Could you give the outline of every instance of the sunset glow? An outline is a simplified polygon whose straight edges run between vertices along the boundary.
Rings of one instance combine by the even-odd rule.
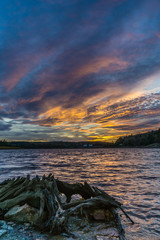
[[[108,0],[93,1],[39,0],[32,1],[8,0],[0,1],[0,58],[1,62],[0,81],[0,125],[1,137],[8,140],[45,141],[114,141],[121,136],[145,132],[158,129],[160,125],[160,32],[160,16],[159,12],[160,6],[160,1],[156,0],[122,0],[118,1]]]

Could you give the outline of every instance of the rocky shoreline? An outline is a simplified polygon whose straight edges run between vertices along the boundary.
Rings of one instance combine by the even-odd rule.
[[[59,235],[55,236],[50,235],[46,233],[41,233],[38,231],[37,231],[27,223],[21,224],[23,225],[12,222],[8,222],[3,220],[0,220],[0,240],[63,240],[67,239],[69,240],[74,239],[68,236],[64,236],[64,234]]]
[[[0,240],[47,240],[49,239],[47,235],[46,234],[42,234],[34,230],[30,225],[26,223],[22,225],[14,223],[15,222],[7,222],[3,220],[1,220],[0,223]]]
[[[114,228],[109,227],[107,231],[105,225],[104,227],[102,223],[100,223],[96,230],[93,225],[90,229],[90,227],[85,227],[87,228],[83,231],[77,231],[77,235],[74,237],[68,235],[64,233],[57,235],[54,236],[46,233],[41,233],[37,231],[33,228],[27,223],[23,224],[24,225],[17,224],[13,222],[7,222],[1,219],[0,224],[0,240],[71,240],[75,239],[80,240],[118,240],[119,238],[118,231]],[[94,228],[95,232],[95,234],[91,234],[91,232]]]
[[[129,220],[133,224],[132,220],[124,210],[122,204],[102,190],[90,185],[86,182],[84,184],[80,183],[74,183],[72,184],[55,179],[53,175],[51,174],[48,176],[39,177],[37,176],[31,180],[29,175],[26,179],[20,177],[6,180],[0,184],[0,239],[3,240],[55,240],[71,239],[88,240],[109,240],[107,239],[125,240],[125,233],[119,213],[120,210]]]

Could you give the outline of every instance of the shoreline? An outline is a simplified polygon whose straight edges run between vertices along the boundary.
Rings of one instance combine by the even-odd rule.
[[[38,240],[41,235],[43,240],[60,239],[79,239],[89,240],[103,238],[107,237],[112,239],[113,235],[120,239],[125,239],[125,233],[119,211],[121,211],[124,215],[133,225],[134,221],[131,219],[122,206],[122,203],[102,190],[96,187],[90,185],[86,182],[82,183],[70,183],[56,179],[51,173],[47,176],[37,176],[32,179],[29,174],[27,177],[19,177],[6,180],[0,183],[1,196],[0,198],[0,238],[3,240],[8,239],[11,240],[16,240],[19,233],[23,233],[23,237],[22,240],[31,240],[27,237],[33,237],[30,239]],[[29,229],[29,235],[27,232]],[[11,234],[13,235],[11,239]],[[4,239],[2,237],[4,234]]]
[[[77,148],[61,147],[50,148],[44,147],[35,148],[31,147],[26,148],[22,147],[23,148],[19,147],[1,147],[0,145],[0,150],[25,150],[30,149],[34,150],[34,149],[36,150],[41,149],[45,150],[46,149],[64,149],[77,150],[82,149],[80,150],[84,149],[82,150],[88,149],[86,150],[91,149],[89,150],[94,149],[138,149],[136,148],[141,149],[160,149],[160,146],[127,146],[121,147],[123,146],[113,147],[84,147],[86,148],[81,147]]]

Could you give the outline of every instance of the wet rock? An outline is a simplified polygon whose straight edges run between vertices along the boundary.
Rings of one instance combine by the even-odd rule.
[[[78,194],[74,194],[73,196],[72,194],[71,201],[72,202],[85,200]]]
[[[37,238],[34,240],[46,240],[43,238]]]
[[[13,222],[7,222],[8,225],[14,227],[17,225]]]
[[[15,223],[11,222],[7,222],[8,225],[15,225]]]
[[[0,228],[3,229],[7,229],[8,227],[7,223],[5,221],[1,220],[0,223]]]
[[[10,231],[13,230],[13,227],[9,226],[6,228]]]
[[[0,232],[0,237],[7,233],[7,230],[3,229],[1,229]]]
[[[93,218],[96,220],[104,220],[105,218],[105,214],[104,210],[98,209],[99,210],[94,210],[93,214]]]
[[[113,236],[113,238],[105,236],[101,236],[97,235],[96,238],[96,240],[118,240],[120,238],[114,238]]]
[[[113,228],[109,228],[107,229],[103,229],[99,230],[97,236],[96,234],[96,239],[99,240],[118,240],[119,238],[119,234],[117,230],[118,229]]]
[[[29,205],[26,204],[22,206],[16,206],[12,208],[6,213],[4,217],[5,219],[20,223],[31,223],[29,224],[33,225],[33,223],[37,221],[39,217],[39,212],[38,210],[34,208],[29,206]]]
[[[93,216],[94,220],[99,221],[104,221],[104,220],[108,222],[112,221],[114,217],[113,216],[109,210],[101,209],[97,209],[95,210],[90,214]]]
[[[67,198],[66,197],[64,194],[60,194],[59,196],[62,203],[66,203]]]
[[[24,223],[25,227],[30,227],[30,224],[28,223]]]
[[[29,223],[24,223],[24,230],[28,230],[32,229],[32,228]]]

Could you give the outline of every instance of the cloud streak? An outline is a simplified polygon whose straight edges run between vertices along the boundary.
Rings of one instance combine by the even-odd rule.
[[[148,94],[142,93],[138,95],[138,86],[144,89],[148,78],[158,73],[160,65],[159,56],[160,52],[159,41],[160,36],[159,29],[159,10],[160,4],[158,0],[150,1],[127,0],[117,1],[108,0],[104,1],[70,1],[40,0],[23,2],[19,0],[1,2],[0,27],[0,46],[1,50],[0,59],[0,113],[1,121],[5,122],[5,118],[9,119],[13,126],[8,128],[7,138],[15,139],[16,132],[24,131],[18,125],[34,125],[38,130],[44,126],[55,134],[44,133],[44,140],[53,138],[68,139],[103,139],[115,140],[119,135],[131,132],[143,131],[158,127],[158,118],[160,113],[159,94],[152,93]],[[27,139],[37,139],[35,129],[32,133],[28,133]],[[137,93],[136,97],[128,98],[133,92]],[[55,129],[59,129],[57,133]]]

